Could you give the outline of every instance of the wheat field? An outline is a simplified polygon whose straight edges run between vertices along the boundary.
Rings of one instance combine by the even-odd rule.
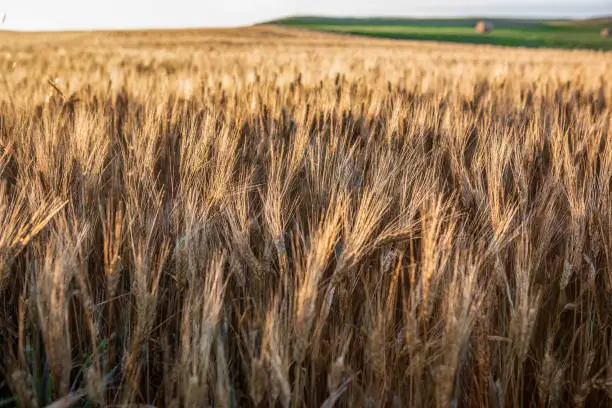
[[[412,407],[609,406],[612,402],[612,115],[611,52],[543,50],[368,39],[265,26],[229,30],[33,33],[0,33],[0,401],[3,406],[39,407],[96,406],[240,407],[247,406],[312,407]]]

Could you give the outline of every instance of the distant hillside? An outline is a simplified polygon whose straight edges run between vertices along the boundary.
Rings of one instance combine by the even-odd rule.
[[[555,24],[582,27],[591,27],[595,28],[612,27],[612,15],[607,17],[602,17],[586,19],[577,20],[573,20],[557,21],[551,23]]]
[[[585,20],[481,18],[386,18],[382,17],[360,18],[337,18],[313,16],[298,16],[276,20],[268,23],[330,32],[388,38],[418,40],[426,40],[511,46],[605,50],[612,50],[612,38],[601,38],[600,33],[601,28],[612,24],[612,17],[602,17]],[[473,32],[476,22],[483,19],[493,23],[494,31],[485,35]]]
[[[477,21],[484,19],[476,17],[466,18],[404,18],[382,17],[359,18],[345,17],[340,18],[312,16],[296,16],[272,21],[269,23],[288,25],[316,24],[359,25],[405,25],[463,27],[473,27]],[[539,28],[545,20],[527,19],[506,19],[494,18],[485,20],[493,22],[497,28]]]

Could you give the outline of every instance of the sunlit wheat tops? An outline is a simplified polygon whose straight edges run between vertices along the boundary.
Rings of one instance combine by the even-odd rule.
[[[0,33],[0,161],[0,406],[43,407],[75,406],[262,407],[397,407],[610,406],[612,399],[612,165],[611,54],[601,52],[536,50],[368,39],[265,26],[240,29],[67,33]]]

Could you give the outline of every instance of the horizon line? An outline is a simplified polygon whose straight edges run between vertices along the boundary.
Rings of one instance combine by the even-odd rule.
[[[105,26],[89,28],[85,27],[68,28],[64,29],[60,28],[5,29],[0,26],[0,33],[46,33],[97,32],[120,31],[169,31],[192,30],[221,29],[231,29],[246,28],[270,24],[276,24],[284,20],[310,18],[364,20],[370,19],[423,20],[490,19],[505,20],[562,21],[585,21],[603,19],[612,19],[612,14],[596,14],[583,17],[560,16],[556,17],[537,16],[531,15],[486,13],[481,15],[476,14],[452,15],[425,13],[427,14],[409,15],[371,15],[357,16],[353,15],[295,14],[286,15],[247,24],[212,26],[197,25],[171,26],[133,26],[121,27]]]

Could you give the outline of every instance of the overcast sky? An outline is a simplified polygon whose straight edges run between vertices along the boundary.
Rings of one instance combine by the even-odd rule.
[[[612,0],[462,0],[428,0],[424,1],[388,0],[174,0],[168,1],[156,0],[0,0],[0,12],[7,12],[6,24],[1,28],[23,30],[129,28],[202,27],[240,26],[291,15],[364,16],[394,16],[398,17],[443,16],[471,16],[548,17],[554,18],[567,17],[580,18],[605,15],[612,15]]]

